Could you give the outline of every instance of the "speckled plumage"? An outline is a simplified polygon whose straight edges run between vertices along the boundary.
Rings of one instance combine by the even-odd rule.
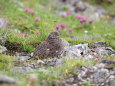
[[[53,58],[56,57],[57,58],[58,56],[59,58],[62,53],[64,49],[64,44],[63,46],[62,40],[59,36],[58,32],[53,32],[51,33],[50,33],[46,40],[37,46],[35,52],[34,50],[33,57],[36,58],[51,58],[49,57]]]

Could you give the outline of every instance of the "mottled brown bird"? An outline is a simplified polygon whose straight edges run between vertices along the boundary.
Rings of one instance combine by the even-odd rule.
[[[49,58],[47,57],[51,58],[49,57],[54,58],[57,57],[55,58],[61,57],[59,56],[63,53],[64,47],[64,46],[62,42],[62,40],[59,36],[58,32],[51,32],[45,41],[38,45],[36,49],[33,54],[33,57],[36,58]]]

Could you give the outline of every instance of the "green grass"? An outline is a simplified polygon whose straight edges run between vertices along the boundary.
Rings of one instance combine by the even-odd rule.
[[[9,70],[14,67],[13,64],[14,66],[13,61],[15,59],[17,58],[14,57],[2,54],[0,54],[0,70]]]
[[[115,25],[110,23],[107,21],[103,20],[99,22],[94,21],[94,23],[92,24],[83,24],[79,23],[78,19],[76,19],[74,15],[71,15],[65,18],[62,18],[55,14],[50,10],[43,9],[46,7],[43,7],[44,1],[42,1],[40,0],[40,4],[35,0],[32,3],[30,0],[29,4],[27,1],[24,1],[20,2],[24,5],[20,6],[18,3],[18,1],[15,2],[12,0],[5,3],[5,1],[2,1],[2,5],[4,8],[4,9],[0,11],[2,11],[1,16],[7,18],[10,22],[11,24],[9,28],[10,29],[10,33],[7,31],[8,32],[3,35],[7,37],[9,42],[15,43],[19,43],[21,46],[22,51],[31,52],[32,52],[37,45],[38,44],[42,42],[51,31],[55,31],[55,26],[61,24],[66,24],[68,28],[69,28],[74,31],[73,32],[72,34],[68,35],[68,33],[66,29],[60,30],[61,36],[62,38],[66,39],[73,45],[80,43],[90,43],[100,41],[106,41],[114,48],[115,48],[114,39],[115,39],[114,35],[115,29]],[[24,34],[28,34],[30,36],[26,38],[20,37],[21,36],[12,30],[15,28],[21,31],[23,35]],[[34,15],[28,14],[30,13],[26,13],[22,10],[24,10],[24,8],[29,8],[35,10],[36,14]],[[37,22],[35,22],[34,18],[36,17],[40,17],[41,19],[41,21]],[[78,40],[69,38],[71,36],[76,36],[79,38],[77,39]],[[86,30],[90,32],[87,34],[88,35],[84,34],[85,29]],[[14,4],[9,8],[8,8],[7,4],[12,4],[10,3]],[[79,29],[79,25],[80,26],[83,25],[84,25],[84,27],[83,29]],[[40,31],[40,36],[37,36],[36,33],[38,31]],[[98,37],[94,36],[94,34],[101,35],[101,37]],[[21,20],[18,20],[18,18],[21,18]],[[85,37],[86,35],[87,37],[87,38]],[[3,14],[5,13],[6,15]],[[1,32],[0,34],[2,34]],[[46,6],[47,8],[47,5]],[[85,39],[87,40],[84,40]]]

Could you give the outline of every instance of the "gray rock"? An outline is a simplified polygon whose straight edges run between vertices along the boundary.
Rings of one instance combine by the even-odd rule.
[[[79,86],[76,84],[70,84],[72,85],[68,84],[63,85],[66,86]]]
[[[35,70],[29,67],[15,67],[10,71],[16,72],[25,73],[30,72],[34,72]]]
[[[57,59],[55,66],[56,64],[56,66],[62,64],[63,63],[62,59]]]
[[[115,17],[113,18],[112,18],[109,20],[113,23],[115,23]]]
[[[0,76],[0,85],[1,86],[1,84],[15,84],[16,82],[16,80],[14,78],[5,76]]]
[[[63,63],[63,60],[61,59],[54,58],[49,60],[44,61],[45,65],[44,63],[44,66],[55,66],[59,65]]]
[[[115,54],[115,51],[110,47],[98,47],[100,48],[95,48],[95,51],[98,55],[103,56],[104,55],[108,55]]]
[[[65,40],[62,38],[61,37],[63,45],[64,46],[69,46],[69,43]]]
[[[91,46],[93,48],[104,47],[108,46],[107,45],[105,41],[101,41],[101,42],[92,43]]]
[[[3,29],[8,28],[8,21],[6,19],[2,18],[0,18],[0,29]]]
[[[74,80],[74,78],[69,78],[68,80],[67,78],[65,82],[69,84],[73,82]]]
[[[0,45],[0,51],[3,52],[7,51],[7,48],[5,47]]]
[[[71,57],[69,58],[73,57],[77,58],[85,55],[89,52],[90,52],[90,50],[88,46],[88,44],[77,44],[79,45],[69,46],[64,48],[63,58],[64,57]]]
[[[44,68],[39,68],[37,71],[45,73],[51,74],[51,71],[43,69]]]
[[[105,80],[107,75],[103,72],[99,71],[101,72],[96,72],[92,75],[93,77],[93,82],[97,83],[101,83],[105,82]]]
[[[81,11],[85,11],[87,8],[87,4],[81,1],[80,1],[75,4],[74,2],[75,10],[76,12]]]
[[[110,86],[115,86],[115,79],[111,81],[110,82]]]
[[[32,57],[26,56],[17,56],[20,61],[22,59],[26,61],[27,60]]]

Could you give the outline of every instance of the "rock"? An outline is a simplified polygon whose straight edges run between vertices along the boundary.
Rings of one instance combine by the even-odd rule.
[[[84,59],[93,59],[95,57],[92,55],[86,55],[85,54]]]
[[[61,59],[57,59],[55,66],[56,64],[56,66],[62,64],[63,62],[63,60]]]
[[[35,70],[29,67],[15,67],[10,71],[16,72],[25,73],[30,72],[34,72]]]
[[[87,4],[81,1],[77,2],[76,4],[74,3],[75,8],[75,12],[84,11],[87,9]]]
[[[102,47],[106,47],[107,45],[105,41],[100,42],[92,43],[91,46],[93,48]]]
[[[26,61],[27,60],[32,57],[26,56],[17,56],[20,61],[22,59]]]
[[[113,23],[115,23],[115,17],[114,17],[109,20]]]
[[[110,47],[98,47],[100,48],[96,48],[94,49],[96,53],[100,56],[106,55],[110,55],[115,54],[115,51]]]
[[[31,68],[36,69],[41,67],[42,66],[37,63],[30,63],[32,64],[27,64],[27,66]]]
[[[71,57],[69,58],[73,57],[78,58],[87,54],[90,50],[88,46],[88,44],[77,44],[79,45],[69,46],[64,48],[64,52],[62,56],[65,57]]]
[[[55,58],[53,59],[52,59],[44,61],[45,65],[44,63],[44,66],[55,66],[59,65],[63,63],[63,61],[64,60]]]
[[[3,46],[0,45],[0,51],[1,53],[7,51],[7,48]]]
[[[107,46],[106,42],[102,42],[104,41],[100,42],[92,43],[91,46],[96,54],[97,54],[97,56],[110,55],[115,54],[115,52],[111,47]]]
[[[74,78],[69,78],[68,80],[67,78],[65,82],[69,84],[72,84],[74,80]]]
[[[115,86],[115,77],[114,80],[110,81],[110,86]]]
[[[93,77],[93,81],[96,83],[103,83],[106,78],[105,76],[106,76],[104,72],[97,72],[92,75]]]
[[[62,38],[61,38],[63,46],[69,46],[69,43],[65,40]]]
[[[68,84],[63,85],[66,86],[79,86],[76,84],[70,84],[72,85]]]
[[[114,61],[108,61],[110,62],[103,60],[105,61],[101,61],[97,64],[93,66],[90,66],[90,65],[86,67],[86,66],[81,67],[77,67],[77,71],[78,69],[77,74],[77,75],[70,78],[64,80],[64,84],[66,84],[63,86],[73,86],[73,84],[75,84],[79,86],[84,86],[84,82],[88,82],[90,84],[95,84],[97,86],[114,86],[115,84],[115,66],[111,66],[114,68],[112,69],[111,70],[106,67],[109,66],[105,64],[109,63],[107,64],[114,64]]]
[[[105,64],[101,63],[97,64],[95,66],[100,69],[105,67]]]
[[[0,75],[0,85],[1,86],[1,84],[15,84],[16,82],[16,80],[15,79],[11,77],[3,76]]]
[[[8,28],[8,21],[6,19],[2,18],[0,18],[0,29],[3,29]]]
[[[43,69],[44,68],[39,68],[37,71],[45,73],[51,74],[51,71]]]

